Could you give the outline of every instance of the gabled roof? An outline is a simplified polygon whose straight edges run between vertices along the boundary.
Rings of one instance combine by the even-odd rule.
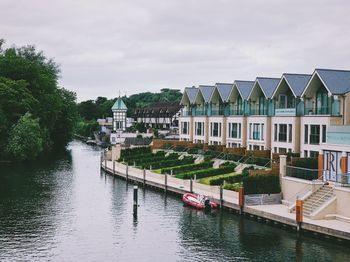
[[[111,110],[127,110],[127,108],[125,104],[121,98],[119,96],[118,98],[112,107]]]
[[[319,69],[315,69],[315,73],[317,73],[321,80],[329,91],[333,94],[344,94],[350,92],[350,71],[344,70]]]
[[[192,105],[195,101],[198,91],[199,91],[198,88],[194,87],[187,87],[186,86],[185,91],[187,94],[189,100]]]
[[[227,102],[229,98],[230,93],[233,86],[233,84],[225,83],[216,83],[216,85],[215,85],[223,102]]]
[[[215,86],[201,85],[200,84],[199,89],[203,97],[205,102],[207,103],[210,102],[211,97],[213,92],[215,88]]]
[[[236,80],[234,83],[234,84],[237,88],[242,98],[242,99],[246,100],[248,97],[254,84],[254,81],[248,81]]]
[[[265,95],[266,98],[271,98],[272,95],[280,80],[280,78],[273,78],[261,77],[257,77],[256,80],[259,84],[262,90]]]
[[[299,97],[302,95],[303,91],[307,85],[311,77],[311,75],[305,74],[298,74],[284,73],[282,76],[278,85],[274,91],[272,97],[274,97],[279,87],[283,80],[284,79],[295,97]]]

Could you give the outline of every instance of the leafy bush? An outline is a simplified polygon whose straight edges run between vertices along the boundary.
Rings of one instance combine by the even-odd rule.
[[[163,174],[167,173],[171,173],[171,170],[173,170],[173,175],[177,175],[176,174],[188,172],[200,169],[205,169],[209,168],[213,166],[213,162],[212,161],[209,161],[198,164],[193,164],[180,166],[168,168],[165,168],[161,169],[161,173]]]
[[[242,159],[243,156],[239,155],[231,154],[227,154],[226,157],[227,160],[235,161],[237,162]]]
[[[230,166],[234,168],[238,167],[237,166],[235,163],[229,162],[225,162],[221,164],[220,167]]]
[[[287,172],[288,176],[289,176],[306,180],[314,180],[318,178],[318,170],[314,169],[316,170],[303,169],[293,168],[287,167]]]
[[[179,156],[178,154],[174,153],[175,154],[171,154],[167,157],[164,156],[166,155],[157,155],[155,154],[144,158],[141,156],[138,157],[138,159],[134,159],[130,160],[127,161],[129,165],[130,165],[134,164],[138,166],[145,163],[156,162],[166,160],[175,159],[177,160]]]
[[[162,147],[162,149],[166,149],[165,150],[172,148],[172,144],[166,143],[168,144],[164,144]]]
[[[253,170],[256,169],[252,166],[248,167],[247,167],[242,170],[242,175],[245,176],[249,176],[249,170]]]
[[[121,157],[123,157],[137,155],[148,153],[151,153],[151,148],[149,147],[141,147],[137,148],[128,148],[121,151]]]
[[[255,176],[244,176],[242,180],[244,189],[246,195],[251,194],[271,194],[280,193],[281,191],[279,180],[279,176],[273,175],[259,175]]]
[[[225,183],[224,187],[223,188],[227,190],[230,190],[238,192],[240,187],[242,186],[242,183],[240,182],[232,184],[228,183]]]
[[[176,146],[174,149],[174,151],[178,152],[182,152],[185,151],[186,147],[182,146]]]
[[[301,167],[303,168],[314,169],[318,169],[318,158],[300,158],[294,161],[293,162],[293,166]]]
[[[192,157],[185,157],[185,158],[181,160],[175,159],[169,159],[165,158],[163,161],[151,162],[145,163],[140,165],[142,169],[143,168],[149,168],[151,165],[152,169],[159,169],[167,167],[178,166],[179,164],[182,165],[191,164],[194,162],[194,158]]]
[[[224,181],[231,184],[241,182],[243,175],[241,174],[237,174],[233,173],[235,174],[231,174],[214,177],[209,180],[209,185],[220,185],[224,183]]]
[[[225,174],[229,173],[234,172],[234,168],[231,166],[227,166],[225,167],[219,168],[217,169],[211,168],[200,170],[184,173],[183,173],[176,175],[176,178],[185,179],[192,179],[195,175],[197,179],[218,175]]]
[[[200,151],[200,149],[196,148],[190,148],[187,152],[190,154],[198,154]]]

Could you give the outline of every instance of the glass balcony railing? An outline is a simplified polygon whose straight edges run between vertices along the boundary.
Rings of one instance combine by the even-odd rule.
[[[229,115],[243,115],[243,109],[230,109],[229,111]]]
[[[206,114],[205,110],[200,109],[199,111],[198,109],[194,111],[194,116],[202,116],[206,115]]]
[[[275,111],[275,115],[278,116],[296,116],[296,108],[276,108]]]
[[[213,116],[219,116],[224,115],[224,110],[220,110],[222,109],[218,110],[214,109],[213,111],[212,109],[210,115]]]
[[[267,108],[263,109],[257,108],[250,108],[250,115],[268,115],[268,111]]]

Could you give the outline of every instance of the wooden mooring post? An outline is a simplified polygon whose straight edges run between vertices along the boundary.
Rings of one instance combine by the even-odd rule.
[[[105,167],[106,172],[107,170],[107,161],[106,150],[104,153],[104,157],[105,165],[104,164]]]
[[[115,174],[115,161],[113,161],[113,177]]]
[[[190,193],[193,193],[193,180],[191,177],[190,182]]]
[[[138,201],[138,186],[134,186],[133,191],[133,214],[134,218],[137,218]]]
[[[239,214],[242,215],[243,213],[244,204],[245,200],[244,195],[244,189],[245,188],[241,187],[239,189],[239,208],[240,206]]]
[[[146,182],[146,170],[144,167],[143,172],[143,185],[145,188]]]
[[[128,182],[128,172],[129,168],[128,164],[126,164],[126,182]]]
[[[301,200],[297,199],[296,202],[296,208],[295,206],[296,214],[297,229],[298,233],[301,229],[301,225],[303,221],[303,200]]]
[[[224,207],[223,206],[223,186],[221,183],[220,188],[220,208]]]
[[[166,172],[164,179],[165,180],[164,183],[164,188],[165,192],[167,192],[167,188],[168,180],[167,182],[168,178],[168,174]]]

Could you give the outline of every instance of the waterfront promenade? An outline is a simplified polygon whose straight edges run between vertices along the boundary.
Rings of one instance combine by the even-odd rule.
[[[169,175],[165,179],[165,175],[158,174],[148,170],[144,171],[131,166],[127,166],[121,163],[109,161],[101,161],[101,167],[107,172],[124,178],[128,180],[176,193],[181,194],[192,191],[191,190],[190,180],[186,180],[178,179]],[[243,214],[265,221],[265,222],[280,223],[284,226],[295,228],[297,227],[294,213],[289,213],[286,205],[279,204],[277,205],[267,205],[247,206],[243,207]],[[349,240],[350,242],[350,223],[334,220],[315,220],[304,218],[300,228],[303,231],[308,231],[317,234],[321,234],[327,237],[334,237],[338,239]],[[192,189],[194,193],[208,196],[213,200],[218,203],[220,202],[220,186],[209,186],[193,182]],[[223,190],[222,199],[222,204],[224,208],[239,211],[238,198],[239,196],[237,192],[228,190]]]

